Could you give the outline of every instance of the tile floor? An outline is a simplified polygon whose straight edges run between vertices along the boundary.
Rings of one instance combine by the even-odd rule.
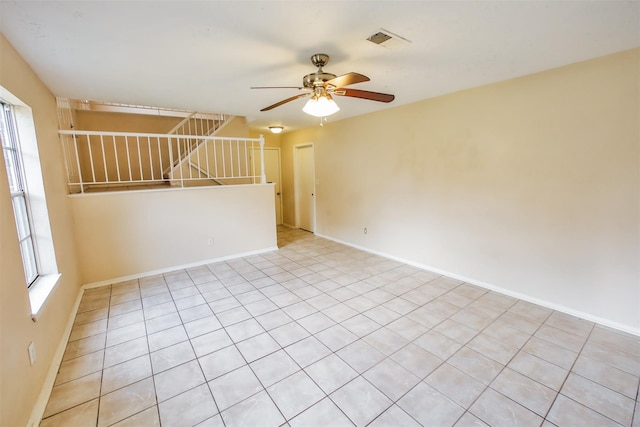
[[[540,426],[640,426],[638,395],[640,371],[640,339],[570,316],[332,242],[298,230],[278,228],[279,251],[93,289],[85,292],[41,426],[293,426]]]

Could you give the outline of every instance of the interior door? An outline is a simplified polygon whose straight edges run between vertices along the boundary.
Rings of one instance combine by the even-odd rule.
[[[297,227],[311,232],[315,232],[315,180],[314,157],[314,150],[313,145],[307,145],[296,147],[296,166],[295,170],[296,198],[296,209]]]
[[[268,148],[264,147],[264,158],[266,181],[274,184],[275,209],[276,211],[276,225],[282,224],[282,207],[281,184],[280,148]],[[260,149],[255,149],[252,156],[254,171],[254,175],[259,175],[260,167]],[[259,182],[259,177],[256,181]]]

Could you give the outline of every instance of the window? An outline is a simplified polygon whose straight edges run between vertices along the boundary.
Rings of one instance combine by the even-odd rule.
[[[1,103],[2,113],[0,119],[0,137],[5,164],[7,171],[8,179],[22,257],[25,275],[28,286],[34,283],[38,276],[39,272],[33,235],[33,227],[31,218],[27,188],[15,119],[12,107],[7,104]]]
[[[4,196],[9,191],[15,217],[27,287],[32,319],[36,322],[42,310],[61,277],[58,269],[44,183],[42,166],[36,134],[36,124],[31,107],[0,85],[0,140],[3,153],[0,163],[4,164],[7,171],[9,186],[3,192]],[[45,135],[50,132],[44,119],[40,123]],[[52,153],[50,145],[45,147]]]

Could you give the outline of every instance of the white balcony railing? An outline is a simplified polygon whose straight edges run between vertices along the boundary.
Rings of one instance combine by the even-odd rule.
[[[236,184],[265,183],[263,152],[264,138],[235,138],[187,135],[65,130],[59,131],[63,146],[70,193],[84,193],[88,188],[128,186],[139,184],[164,184],[178,186]]]

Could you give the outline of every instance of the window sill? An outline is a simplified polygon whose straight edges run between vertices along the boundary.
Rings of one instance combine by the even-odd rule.
[[[38,277],[29,289],[29,297],[31,309],[31,316],[33,321],[36,322],[38,318],[41,309],[44,305],[48,297],[54,288],[62,274],[50,274]]]

